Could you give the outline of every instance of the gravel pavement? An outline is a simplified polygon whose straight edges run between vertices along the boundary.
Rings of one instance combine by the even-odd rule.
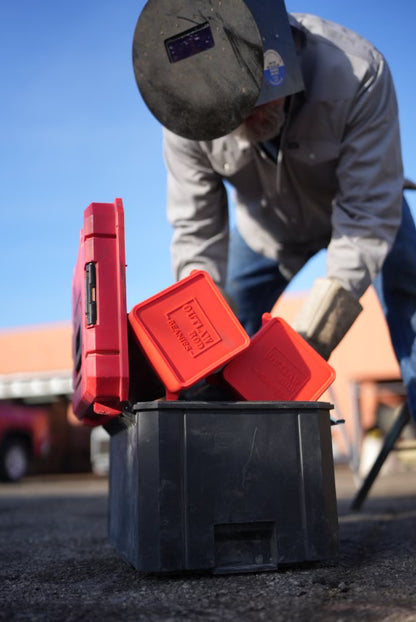
[[[357,621],[416,622],[416,470],[379,476],[361,511],[355,514],[348,509],[355,490],[351,473],[346,466],[336,466],[336,477],[340,527],[340,552],[337,560],[267,573],[218,576],[192,574],[160,577],[137,572],[121,559],[107,542],[108,488],[106,479],[91,475],[30,477],[18,485],[0,485],[0,621],[99,621],[114,620],[146,622],[173,622],[184,620],[192,622],[265,621]]]

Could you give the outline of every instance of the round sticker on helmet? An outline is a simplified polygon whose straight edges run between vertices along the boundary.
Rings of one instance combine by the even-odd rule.
[[[284,62],[282,58],[277,51],[270,49],[264,53],[264,72],[266,80],[271,84],[275,86],[282,84],[285,78],[285,66]]]

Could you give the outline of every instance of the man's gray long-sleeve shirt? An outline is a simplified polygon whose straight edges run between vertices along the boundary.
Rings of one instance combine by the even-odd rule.
[[[346,28],[311,15],[297,14],[291,17],[291,23],[301,34],[302,45],[299,54],[305,85],[305,92],[292,97],[291,110],[281,136],[277,163],[259,147],[243,143],[235,134],[207,142],[190,141],[165,130],[165,156],[168,172],[168,218],[173,226],[172,257],[176,279],[183,278],[194,268],[205,269],[220,286],[224,287],[228,249],[228,203],[224,180],[233,185],[237,227],[248,245],[257,252],[279,261],[284,274],[290,279],[317,250],[327,247],[327,276],[336,279],[357,297],[361,296],[380,270],[400,223],[403,176],[397,102],[391,75],[385,59],[372,45]]]

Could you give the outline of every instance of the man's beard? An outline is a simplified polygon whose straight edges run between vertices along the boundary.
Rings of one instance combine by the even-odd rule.
[[[283,100],[278,100],[255,108],[252,113],[235,131],[237,135],[253,144],[269,140],[279,135],[285,122],[286,114]]]

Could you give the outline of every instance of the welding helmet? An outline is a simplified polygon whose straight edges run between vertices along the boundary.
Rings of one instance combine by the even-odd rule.
[[[139,90],[147,106],[162,125],[179,135],[194,140],[211,140],[227,134],[235,129],[248,117],[255,107],[290,95],[304,88],[288,18],[283,0],[149,0],[142,10],[136,25],[133,42],[133,68]]]

